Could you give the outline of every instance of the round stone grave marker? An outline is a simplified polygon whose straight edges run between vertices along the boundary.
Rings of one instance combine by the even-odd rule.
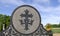
[[[37,32],[37,28],[38,29],[41,22],[41,19],[38,11],[33,7],[29,5],[24,5],[20,6],[13,11],[11,18],[11,24],[12,24],[14,29],[18,32],[22,34],[31,34],[35,32],[36,30]]]

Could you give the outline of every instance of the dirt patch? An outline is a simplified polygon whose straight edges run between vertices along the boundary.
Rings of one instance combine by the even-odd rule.
[[[54,34],[52,35],[54,36],[60,36],[60,33],[56,33]]]

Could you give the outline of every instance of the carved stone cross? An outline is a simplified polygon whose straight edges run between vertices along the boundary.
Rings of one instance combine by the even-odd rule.
[[[24,14],[19,15],[22,17],[26,17],[25,18],[23,23],[23,20],[20,20],[21,24],[25,24],[25,30],[26,30],[30,29],[28,28],[28,24],[32,25],[33,21],[32,19],[31,22],[29,18],[32,18],[34,16],[31,14],[27,14],[30,12],[26,9],[24,12],[26,13]]]

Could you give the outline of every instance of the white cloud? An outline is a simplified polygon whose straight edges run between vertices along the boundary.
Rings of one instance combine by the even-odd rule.
[[[29,4],[31,3],[27,3],[21,0],[0,0],[1,3],[8,4],[18,5]],[[37,4],[39,3],[40,4],[44,3],[42,4],[49,4],[49,0],[32,0],[32,3],[30,4],[34,4],[32,5]]]
[[[43,12],[49,13],[52,14],[50,13],[55,14],[60,14],[60,5],[56,7],[49,7],[37,6],[38,9]]]
[[[51,1],[49,0],[32,0],[35,2],[44,2],[45,3]]]
[[[52,23],[55,24],[60,22],[60,5],[56,7],[44,7],[45,6],[35,5],[35,6],[39,11],[41,13],[42,22],[43,24],[46,25],[47,23]],[[41,12],[40,11],[41,11]],[[42,13],[43,12],[43,13]]]
[[[60,21],[60,16],[48,15],[49,16],[44,15],[42,18],[42,22],[45,26],[47,23],[58,24]]]
[[[60,15],[60,6],[57,6],[57,7],[44,7],[37,4],[34,5],[35,8],[37,8],[37,9],[40,13],[41,14],[41,18],[42,20],[41,20],[44,25],[46,25],[47,23],[52,23],[52,24],[55,24],[60,22],[60,16],[59,16]],[[44,12],[42,13],[42,12]],[[48,13],[50,13],[48,14]],[[44,14],[43,13],[44,13]],[[47,13],[47,14],[46,14]]]
[[[49,6],[50,4],[50,0],[33,0],[33,3],[36,3],[43,6]]]
[[[8,4],[19,5],[24,4],[24,2],[16,0],[0,0],[1,3]]]
[[[30,3],[28,4],[34,6],[41,14],[42,17],[42,22],[43,24],[50,23],[56,23],[60,22],[60,15],[59,17],[60,11],[60,5],[56,7],[51,7],[49,6],[47,7],[40,5],[42,3],[46,5],[50,5],[50,0],[32,0],[34,1],[30,4]],[[0,2],[6,4],[19,5],[27,4],[29,3],[23,3],[25,2],[21,0],[17,1],[19,0],[0,0]],[[44,14],[45,13],[44,15],[43,13],[42,15],[42,11]],[[48,13],[50,14],[46,14],[47,13]],[[8,6],[7,5],[7,7],[8,7]],[[59,1],[60,1],[60,0],[59,0]]]

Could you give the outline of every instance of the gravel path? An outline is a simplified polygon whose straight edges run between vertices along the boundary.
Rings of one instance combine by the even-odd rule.
[[[56,33],[54,34],[52,35],[54,36],[60,36],[60,33]]]

